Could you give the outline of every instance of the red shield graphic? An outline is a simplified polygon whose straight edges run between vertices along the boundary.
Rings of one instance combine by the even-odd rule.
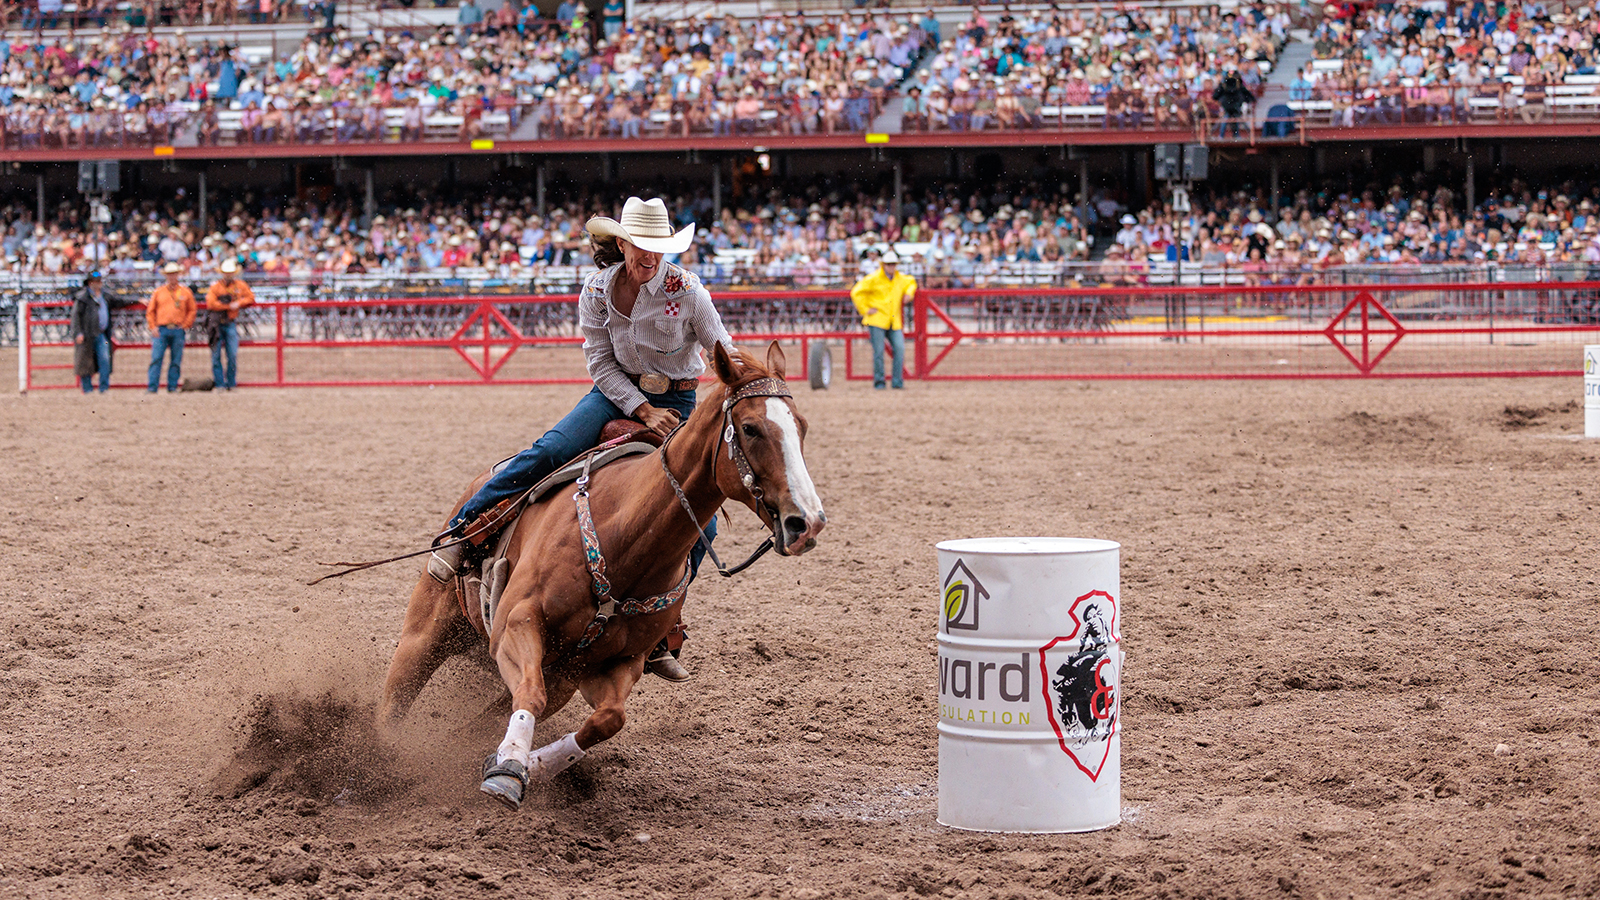
[[[1097,780],[1109,757],[1111,742],[1119,727],[1120,711],[1120,626],[1116,599],[1106,592],[1096,590],[1077,597],[1069,611],[1074,625],[1069,634],[1055,638],[1039,650],[1042,690],[1060,748],[1091,781]]]

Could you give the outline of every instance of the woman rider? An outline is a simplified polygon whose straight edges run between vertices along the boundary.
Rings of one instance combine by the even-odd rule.
[[[596,445],[607,421],[631,417],[664,437],[695,409],[698,380],[706,367],[699,351],[720,343],[732,350],[731,340],[707,291],[695,275],[663,260],[663,255],[684,252],[694,239],[693,223],[675,232],[663,200],[629,197],[619,220],[595,216],[586,225],[599,271],[587,279],[579,298],[579,319],[587,368],[595,385],[558,424],[492,476],[462,507],[435,544],[469,535],[474,546],[485,546],[490,536],[486,526],[501,509],[561,465]],[[445,584],[461,570],[466,544],[436,550],[428,572]],[[690,677],[662,643],[649,659],[647,669],[675,682]],[[706,550],[698,541],[690,555],[691,572],[696,570]],[[706,530],[708,540],[716,535],[714,518]]]

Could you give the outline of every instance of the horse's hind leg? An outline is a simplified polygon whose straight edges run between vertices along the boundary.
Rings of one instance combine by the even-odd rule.
[[[531,754],[530,779],[547,781],[585,756],[589,749],[617,734],[625,724],[625,707],[627,699],[643,673],[643,659],[637,659],[581,682],[579,688],[594,710],[577,732],[571,733]]]
[[[386,676],[378,719],[381,726],[392,729],[403,718],[430,677],[445,660],[470,646],[474,635],[471,627],[457,605],[454,595],[455,585],[442,586],[425,572],[420,578],[409,602],[401,635]]]

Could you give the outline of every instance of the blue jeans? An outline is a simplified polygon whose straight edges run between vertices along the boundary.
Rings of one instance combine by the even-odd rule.
[[[185,339],[185,330],[177,326],[160,326],[157,334],[152,341],[152,355],[148,373],[147,388],[150,393],[157,392],[163,355],[170,349],[170,362],[167,373],[168,392],[176,392],[180,386],[181,368]]]
[[[217,339],[211,345],[211,359],[214,387],[218,389],[233,389],[236,385],[237,356],[239,341],[236,322],[229,322],[218,327]],[[226,369],[224,369],[222,356],[226,351]]]
[[[884,354],[886,337],[893,353],[892,376],[892,387],[896,389],[903,388],[904,338],[902,329],[886,329],[867,325],[872,352],[874,387],[879,388],[885,387]]]
[[[485,483],[450,521],[446,530],[453,530],[474,519],[500,502],[516,497],[564,464],[597,444],[603,427],[611,420],[628,418],[597,386],[584,395],[573,409],[529,448],[519,453]],[[685,421],[695,408],[697,397],[693,390],[644,395],[652,406],[675,409]],[[706,553],[703,545],[697,540],[690,556],[691,578]],[[714,517],[705,530],[708,540],[714,539],[717,530]],[[677,514],[676,504],[669,515]]]
[[[99,392],[105,392],[109,387],[112,366],[110,340],[105,333],[92,338],[97,368],[100,378]],[[80,385],[83,393],[90,394],[93,376],[86,375],[80,377]]]

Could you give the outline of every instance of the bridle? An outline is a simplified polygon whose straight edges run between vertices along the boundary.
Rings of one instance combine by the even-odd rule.
[[[772,397],[793,399],[784,379],[764,375],[732,390],[722,404],[724,423],[717,445],[713,450],[713,461],[723,442],[728,446],[728,455],[735,467],[742,485],[757,503],[759,514],[770,533],[746,561],[730,569],[723,565],[701,527],[680,484],[666,464],[667,445],[677,432],[676,428],[663,442],[660,454],[662,468],[682,507],[696,528],[699,542],[705,549],[720,575],[730,577],[744,570],[774,547],[779,534],[779,511],[766,501],[765,494],[753,469],[750,465],[731,415],[732,408],[743,400]]]

